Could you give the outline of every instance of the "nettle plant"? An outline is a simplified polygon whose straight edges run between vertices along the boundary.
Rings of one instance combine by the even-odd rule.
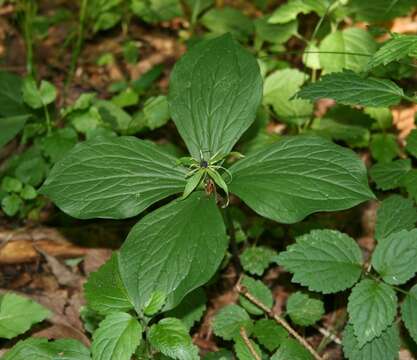
[[[147,213],[131,230],[121,249],[96,273],[91,276],[85,287],[88,307],[105,317],[93,333],[92,359],[130,359],[135,352],[138,358],[164,357],[178,359],[199,359],[197,347],[193,345],[186,325],[174,315],[184,297],[208,282],[216,272],[225,256],[228,245],[227,229],[223,217],[229,192],[239,198],[261,216],[282,223],[294,223],[315,212],[347,209],[375,197],[368,186],[366,168],[355,153],[320,137],[302,136],[286,137],[227,166],[225,161],[241,136],[253,123],[262,98],[262,79],[256,59],[228,35],[196,44],[179,61],[172,72],[168,99],[172,118],[189,151],[191,159],[177,159],[153,143],[133,137],[96,137],[77,145],[55,165],[41,189],[58,207],[71,216],[82,219],[99,218],[123,219],[135,216],[161,201],[179,194],[183,195]],[[331,290],[351,286],[360,275],[360,252],[347,236],[330,231],[309,234],[301,245],[314,247],[324,244],[334,251],[324,255],[343,257],[328,270],[336,280]],[[384,330],[382,324],[365,337],[369,340]],[[291,256],[281,254],[284,265],[290,264]],[[319,275],[312,270],[307,274],[314,278]],[[328,278],[322,277],[317,282],[328,282]],[[309,270],[307,261],[303,266],[305,271]],[[355,335],[361,335],[358,324]],[[24,342],[17,345],[25,350]],[[301,257],[311,256],[303,251]],[[292,247],[287,254],[295,254]]]

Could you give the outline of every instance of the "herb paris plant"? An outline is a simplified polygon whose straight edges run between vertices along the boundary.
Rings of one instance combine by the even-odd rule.
[[[221,212],[217,206],[215,192],[203,191],[210,183],[236,195],[261,216],[283,223],[293,223],[314,212],[347,209],[374,197],[367,184],[366,170],[361,160],[351,151],[322,138],[301,136],[284,138],[238,161],[227,170],[215,166],[214,158],[222,159],[230,153],[241,136],[253,122],[262,97],[262,79],[256,59],[233,40],[229,34],[194,45],[176,65],[171,76],[169,102],[171,115],[196,165],[196,170],[211,168],[207,175],[187,184],[188,169],[178,164],[178,160],[150,142],[131,137],[98,137],[77,145],[55,165],[41,189],[42,193],[49,197],[65,212],[77,218],[85,219],[97,217],[119,219],[135,216],[161,200],[185,191],[185,195],[147,214],[133,227],[120,251],[97,273],[92,276],[86,287],[86,296],[92,309],[106,316],[93,337],[93,359],[103,359],[107,343],[119,359],[128,359],[139,344],[140,333],[145,331],[152,348],[170,357],[181,359],[195,358],[198,354],[182,325],[170,317],[152,325],[153,317],[157,314],[175,308],[187,294],[206,283],[217,270],[226,252],[228,240]],[[166,338],[173,340],[172,346],[167,346]],[[181,345],[173,343],[176,334]],[[119,340],[130,346],[117,346]]]

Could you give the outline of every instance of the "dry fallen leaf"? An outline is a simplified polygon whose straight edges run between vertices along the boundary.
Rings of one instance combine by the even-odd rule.
[[[399,107],[392,110],[393,122],[394,126],[398,129],[399,133],[398,137],[401,142],[406,138],[411,131],[416,128],[415,120],[415,116],[417,111],[417,104],[407,107]]]

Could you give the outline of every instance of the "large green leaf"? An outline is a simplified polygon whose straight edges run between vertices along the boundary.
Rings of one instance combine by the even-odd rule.
[[[377,211],[377,218],[375,228],[375,239],[380,240],[392,234],[402,230],[410,230],[414,228],[417,221],[417,210],[412,199],[406,199],[399,195],[391,195],[391,196],[383,200]]]
[[[294,274],[292,281],[306,286],[313,291],[319,291],[325,293],[331,293],[344,290],[354,285],[361,273],[362,259],[362,254],[360,249],[356,242],[347,235],[333,230],[313,230],[311,233],[298,237],[295,244],[289,246],[286,251],[279,254],[278,259],[278,263],[286,269]]]
[[[348,309],[350,320],[354,328],[354,332],[357,337],[358,343],[360,347],[377,337],[393,322],[396,313],[397,299],[394,290],[388,285],[382,282],[378,282],[370,279],[363,280],[354,287],[348,301]]]
[[[417,263],[415,260],[417,256],[417,229],[410,231],[404,230],[392,234],[380,240],[374,251],[372,258],[372,265],[381,276],[384,281],[395,286],[404,283],[414,276],[417,271]]]
[[[156,349],[171,359],[186,360],[195,360],[199,359],[198,348],[194,345],[186,327],[180,320],[173,318],[166,318],[151,327],[148,335],[150,344]]]
[[[365,78],[349,70],[343,72],[333,73],[323,76],[320,81],[308,85],[302,88],[296,95],[297,97],[314,101],[319,99],[326,98],[334,99],[337,103],[348,105],[358,105],[374,107],[384,107],[398,104],[404,95],[404,91],[393,82],[389,80],[370,77]]]
[[[409,291],[409,293],[407,294],[401,307],[401,316],[404,323],[408,331],[416,343],[417,341],[417,285],[414,285]]]
[[[212,156],[217,153],[225,154],[229,152],[242,134],[253,122],[262,97],[262,80],[256,59],[232,39],[231,35],[225,35],[215,39],[202,42],[193,47],[177,62],[171,75],[169,98],[171,114],[179,131],[187,146],[190,153],[194,158],[199,159],[202,152],[205,157]]]
[[[14,74],[0,70],[0,116],[3,117],[15,116],[27,114],[29,110],[23,102],[21,90],[22,84],[22,79],[18,76]]]
[[[395,324],[392,325],[382,332],[380,336],[374,338],[372,341],[368,342],[362,346],[359,345],[358,338],[355,336],[353,327],[350,323],[345,329],[343,336],[343,350],[346,357],[350,360],[394,360],[398,358],[398,353],[400,349],[400,340],[398,328]]]
[[[0,148],[15,137],[23,128],[29,116],[27,115],[16,116],[10,117],[0,118]]]
[[[94,333],[92,347],[92,360],[130,360],[141,340],[142,334],[142,328],[138,320],[133,317],[129,314],[121,312],[115,312],[110,314],[100,323],[99,327]]]
[[[375,41],[369,33],[362,29],[352,27],[342,31],[335,31],[324,38],[320,45],[320,63],[323,69],[328,72],[342,71],[344,69],[349,69],[358,72],[362,70],[368,62],[369,58],[377,49],[377,45]]]
[[[186,170],[176,165],[176,159],[149,142],[130,137],[114,137],[110,138],[99,137],[77,145],[62,159],[56,164],[42,187],[41,192],[51,198],[59,208],[72,216],[83,219],[99,217],[104,218],[126,218],[136,215],[157,201],[183,190],[185,185],[184,175]]]
[[[357,156],[352,151],[334,144],[324,138],[296,136],[298,137],[287,137],[244,158],[230,168],[233,178],[229,186],[230,191],[238,196],[248,205],[262,216],[284,223],[294,223],[315,212],[322,211],[333,211],[347,209],[374,197],[368,186],[365,166]]]
[[[85,285],[85,296],[90,308],[102,314],[107,314],[116,311],[126,311],[131,310],[133,306],[128,297],[125,288],[121,279],[118,264],[118,254],[114,253],[110,259],[95,272],[90,275],[86,284]]]
[[[42,321],[50,315],[49,311],[39,304],[33,301],[28,298],[11,293],[8,293],[0,297],[0,338],[4,338],[11,339],[27,331],[34,324]]]
[[[372,56],[367,65],[367,70],[368,70],[380,65],[386,65],[394,61],[397,61],[407,57],[411,54],[417,52],[417,36],[409,35],[398,35],[388,41]]]
[[[208,197],[202,192],[195,192],[183,201],[179,199],[147,215],[133,227],[120,251],[120,265],[121,275],[129,295],[134,302],[137,310],[141,310],[154,292],[158,291],[165,293],[168,297],[165,310],[172,308],[179,303],[186,294],[208,281],[217,269],[223,259],[227,245],[227,240],[224,223],[213,197]]]
[[[48,339],[42,338],[31,338],[19,342],[8,352],[2,357],[2,360],[91,360],[90,353],[86,347],[78,341],[71,339],[64,339],[48,342]]]

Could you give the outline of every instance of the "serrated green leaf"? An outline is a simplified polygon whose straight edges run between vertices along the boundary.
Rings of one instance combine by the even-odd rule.
[[[257,338],[258,342],[271,352],[275,350],[288,338],[289,334],[281,325],[277,324],[274,320],[268,319],[261,319],[256,322],[253,331],[255,337]]]
[[[128,297],[127,293],[120,276],[118,262],[118,253],[113,253],[112,257],[103,265],[99,269],[98,271],[91,274],[90,275],[87,282],[84,287],[86,299],[90,308],[102,314],[108,314],[115,311],[121,312],[131,310],[133,306]]]
[[[179,305],[170,311],[165,314],[169,317],[174,317],[180,319],[189,330],[195,323],[201,319],[206,309],[207,298],[202,288],[198,288],[190,293],[183,299]]]
[[[2,357],[2,360],[78,360],[91,360],[90,351],[82,344],[78,341],[71,339],[62,339],[51,342],[44,338],[29,338],[29,339],[18,342],[15,346]]]
[[[398,61],[409,56],[411,54],[417,50],[417,36],[409,35],[397,35],[392,38],[381,46],[377,52],[371,57],[366,67],[366,70],[369,70],[380,65],[386,65],[394,61]]]
[[[404,95],[403,90],[390,80],[382,79],[371,77],[365,78],[351,71],[343,71],[345,72],[332,73],[321,77],[320,81],[310,84],[302,88],[296,95],[299,98],[315,101],[319,99],[328,98],[333,99],[340,104],[351,105],[358,105],[376,107],[383,107],[397,105],[401,100]]]
[[[402,182],[407,174],[411,169],[411,163],[410,159],[404,159],[402,160],[397,160],[387,163],[379,163],[371,167],[369,171],[371,177],[375,182],[378,188],[384,191],[394,189],[401,186]]]
[[[21,115],[19,116],[12,116],[8,117],[0,118],[0,148],[2,147],[14,138],[23,128],[25,124],[29,117],[28,115]]]
[[[362,267],[362,253],[359,247],[355,241],[347,235],[334,230],[313,230],[308,234],[298,237],[295,244],[289,246],[286,251],[279,254],[278,259],[278,263],[286,269],[294,274],[292,281],[306,286],[313,291],[318,291],[326,294],[344,290],[354,285],[361,275]]]
[[[354,124],[348,124],[343,122],[336,119],[328,118],[317,118],[313,120],[311,127],[314,132],[313,133],[327,138],[336,141],[343,141],[347,144],[352,147],[367,147],[369,143],[370,137],[370,132],[366,127]]]
[[[275,112],[283,121],[294,124],[301,124],[311,117],[313,110],[313,105],[308,101],[300,99],[292,99],[293,95],[299,91],[301,87],[307,79],[306,74],[296,69],[285,69],[275,71],[266,78],[264,85],[264,95],[263,104],[272,105]]]
[[[239,306],[234,304],[230,304],[222,308],[214,317],[213,324],[213,328],[214,334],[226,340],[231,340],[235,338],[240,336],[240,329],[243,327],[249,335],[252,331],[253,327],[253,323],[248,314],[243,308]]]
[[[417,229],[410,231],[404,230],[392,234],[380,240],[373,253],[372,258],[372,265],[381,276],[384,281],[395,286],[404,283],[414,276],[417,271],[417,263],[415,259],[417,255]]]
[[[269,21],[270,23],[275,24],[283,24],[296,19],[299,14],[307,14],[314,11],[320,16],[324,15],[328,6],[328,0],[289,0],[288,2],[283,4],[276,9],[273,13]]]
[[[46,319],[51,314],[48,310],[39,304],[27,298],[11,293],[7,293],[0,298],[0,338],[11,339],[19,335],[24,333],[31,328],[31,326]]]
[[[409,291],[404,300],[401,306],[401,316],[405,326],[411,336],[416,343],[417,341],[417,285],[414,285]]]
[[[206,28],[216,35],[222,35],[228,33],[232,34],[234,38],[240,41],[247,41],[248,39],[253,33],[254,28],[252,20],[239,10],[231,7],[226,6],[221,8],[214,8],[205,13],[202,17],[200,21]]]
[[[234,345],[234,349],[238,360],[254,360],[254,357],[252,353],[249,349],[248,347],[241,336],[238,337],[234,339],[235,344]],[[250,342],[253,348],[259,357],[260,359],[261,355],[261,351],[259,347],[253,340],[249,339]]]
[[[234,358],[232,353],[227,350],[219,350],[219,351],[207,353],[204,357],[203,359],[206,360],[233,360]]]
[[[381,335],[368,342],[362,346],[360,346],[357,338],[354,333],[353,325],[348,324],[345,329],[343,336],[343,351],[346,357],[350,360],[394,360],[398,358],[398,353],[400,349],[400,341],[399,332],[397,326],[393,324],[383,331]]]
[[[358,0],[351,0],[349,4],[351,12],[355,17],[358,21],[374,22],[378,22],[387,21],[395,18],[396,17],[403,16],[407,14],[415,4],[415,0],[370,0],[366,1]]]
[[[141,340],[142,336],[142,328],[137,319],[126,313],[120,312],[114,312],[106,316],[106,317],[100,324],[98,329],[93,333],[93,341],[91,350],[93,360],[130,360]]]
[[[256,280],[245,275],[240,283],[249,291],[249,293],[259,300],[270,309],[273,305],[273,299],[272,294],[270,290],[262,281]],[[257,315],[261,315],[265,312],[242,295],[240,295],[239,300],[242,307],[246,309],[250,314]]]
[[[376,134],[373,134],[371,138],[370,148],[372,156],[375,160],[381,163],[389,163],[400,153],[400,149],[394,134],[384,133],[380,133]]]
[[[271,360],[313,360],[312,355],[301,345],[294,339],[288,338],[281,345],[278,349],[276,353],[271,357]]]
[[[168,310],[174,307],[182,300],[185,295],[208,281],[217,269],[224,257],[227,245],[227,240],[224,223],[213,197],[207,197],[203,191],[192,193],[187,199],[174,201],[145,216],[131,230],[120,251],[120,265],[121,275],[129,295],[135,305],[136,310],[141,311],[153,292],[162,290],[167,296],[167,301],[164,309]]]
[[[192,360],[199,359],[198,352],[198,348],[194,345],[186,327],[180,320],[173,318],[166,318],[151,327],[148,335],[150,344],[163,354],[173,359],[184,360]]]
[[[261,276],[264,272],[274,260],[276,252],[271,249],[261,246],[255,246],[245,249],[240,256],[240,261],[244,270],[251,274]]]
[[[355,334],[360,348],[380,335],[393,322],[396,312],[397,300],[395,292],[389,285],[369,279],[364,279],[354,287],[348,300],[348,312],[350,317],[350,321],[353,325]]]
[[[83,219],[100,217],[105,218],[125,218],[135,216],[152,204],[166,197],[182,191],[185,185],[185,178],[186,169],[176,165],[176,159],[158,148],[155,144],[132,137],[117,137],[109,138],[99,137],[77,145],[62,159],[54,166],[40,192],[52,199],[59,208],[72,216]]]
[[[414,228],[417,221],[417,211],[412,200],[404,198],[399,195],[392,195],[382,201],[377,211],[377,218],[375,228],[375,239],[379,241],[380,240],[387,237],[392,234],[402,230],[410,230]]]
[[[286,309],[288,314],[293,322],[298,325],[305,326],[313,325],[315,323],[323,316],[324,312],[324,303],[320,300],[309,297],[308,295],[301,292],[296,292],[291,294],[287,301]]]
[[[322,211],[335,211],[349,208],[374,197],[367,184],[367,176],[365,167],[361,160],[352,151],[334,144],[327,140],[319,137],[298,136],[296,137],[286,137],[271,145],[249,155],[235,164],[230,169],[233,179],[229,186],[230,191],[240,197],[245,203],[259,214],[270,219],[284,223],[293,223],[299,221],[311,213]]]
[[[261,101],[262,93],[262,80],[257,60],[232,39],[230,35],[225,35],[218,38],[202,42],[194,46],[177,62],[171,75],[169,98],[171,115],[192,157],[200,160],[200,152],[208,153],[212,156],[217,153],[227,154],[247,128],[252,124]]]
[[[406,140],[406,148],[407,152],[414,156],[416,159],[417,157],[417,129],[413,129],[407,137]]]
[[[374,54],[377,49],[377,45],[375,41],[368,31],[354,27],[350,27],[342,31],[337,31],[333,32],[324,38],[321,43],[319,49],[320,52],[319,57],[322,68],[327,72],[335,72],[347,69],[360,73],[366,65],[370,56]]]

